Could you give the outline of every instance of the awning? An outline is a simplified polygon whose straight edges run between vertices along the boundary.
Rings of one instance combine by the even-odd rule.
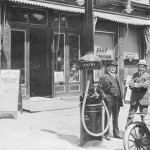
[[[46,1],[38,0],[9,0],[9,1],[18,3],[25,4],[33,5],[42,7],[49,8],[56,10],[71,12],[78,13],[83,13],[86,11],[82,8],[78,7],[74,5],[73,7],[73,5],[65,4],[62,3],[62,4],[55,2]]]
[[[49,8],[56,10],[71,12],[76,13],[83,13],[81,14],[85,13],[85,9],[83,7],[79,7],[74,5],[65,4],[61,3],[62,4],[58,3],[49,1],[41,0],[9,0],[10,2],[14,2],[18,3],[25,4],[33,5],[42,7]],[[100,18],[107,19],[105,20],[110,20],[116,22],[127,24],[138,25],[150,25],[150,19],[136,17],[134,16],[129,16],[118,14],[111,13],[107,11],[103,12],[105,11],[100,11],[95,9],[94,11],[94,15]]]
[[[119,14],[111,14],[107,12],[108,13],[104,12],[96,12],[95,10],[94,15],[100,18],[106,19],[109,20],[116,22],[128,24],[137,25],[150,25],[150,19],[140,18],[136,17],[138,18],[132,16],[132,17]]]

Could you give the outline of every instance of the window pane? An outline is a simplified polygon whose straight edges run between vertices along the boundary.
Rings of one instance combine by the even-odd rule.
[[[64,80],[64,34],[55,34],[54,37],[54,70],[55,72],[59,72],[63,73],[63,82]]]
[[[14,22],[18,22],[27,23],[27,17],[28,19],[27,10],[28,9],[16,7],[11,7],[9,8],[10,12],[10,20]]]
[[[41,24],[46,25],[47,23],[47,12],[46,11],[38,10],[29,10],[29,23],[36,24]]]
[[[24,84],[25,84],[25,65],[24,61],[25,63],[24,57],[25,59],[25,45],[24,47],[25,39],[25,32],[23,31],[19,31],[11,30],[11,69],[20,69],[21,71],[21,83]]]
[[[69,56],[70,54],[69,58],[70,64],[69,62],[70,66],[70,74],[69,81],[71,82],[75,82],[80,80],[79,72],[79,68],[78,64],[79,60],[79,36],[77,35],[69,35]]]
[[[55,14],[54,17],[54,26],[58,26],[57,27],[59,26],[62,27],[66,27],[66,16],[59,14]]]
[[[81,28],[81,19],[80,18],[82,17],[78,16],[68,16],[67,19],[67,26],[73,28]]]

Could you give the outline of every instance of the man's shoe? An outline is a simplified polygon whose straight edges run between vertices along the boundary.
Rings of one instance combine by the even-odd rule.
[[[105,139],[108,141],[110,141],[111,140],[109,135],[105,135]]]
[[[123,139],[123,135],[119,134],[117,135],[112,136],[115,138],[122,139]]]

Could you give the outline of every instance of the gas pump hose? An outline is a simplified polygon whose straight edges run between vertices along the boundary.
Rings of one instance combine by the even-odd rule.
[[[107,121],[108,119],[107,124],[105,128],[101,133],[96,133],[98,134],[94,133],[93,133],[90,131],[89,130],[86,125],[85,123],[84,116],[85,107],[86,103],[86,99],[88,91],[89,86],[90,84],[90,80],[89,82],[88,80],[87,85],[84,97],[82,106],[81,115],[81,121],[84,128],[87,133],[92,136],[98,137],[104,135],[107,131],[109,127],[110,123],[110,118],[108,110],[103,100],[102,99],[102,103],[106,112],[107,119]]]

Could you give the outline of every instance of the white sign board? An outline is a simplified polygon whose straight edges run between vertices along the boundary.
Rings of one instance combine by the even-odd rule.
[[[18,110],[19,93],[20,87],[19,88],[20,84],[19,86],[20,78],[20,70],[1,70],[0,79],[0,112],[17,112]]]
[[[64,80],[64,78],[63,71],[59,71],[61,72],[54,72],[54,77],[55,83],[59,82],[63,82]]]

